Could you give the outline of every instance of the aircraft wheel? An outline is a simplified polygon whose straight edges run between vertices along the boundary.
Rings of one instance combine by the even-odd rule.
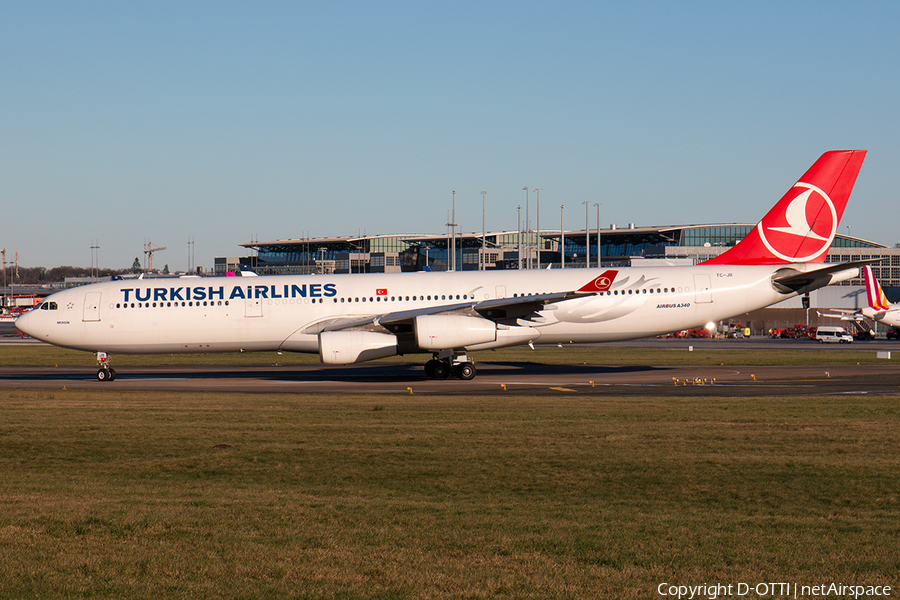
[[[461,363],[457,368],[457,373],[458,377],[462,380],[470,380],[474,378],[476,374],[476,370],[475,366],[471,363]]]
[[[116,373],[114,369],[110,368],[109,367],[108,380],[109,381],[114,381],[116,378]]]
[[[107,369],[100,368],[97,373],[97,377],[99,381],[106,381],[110,380],[110,375]]]
[[[426,362],[424,366],[425,374],[429,377],[434,379],[434,365],[440,361],[438,361],[433,359]]]
[[[438,380],[445,379],[449,376],[450,370],[449,365],[441,361],[435,361],[435,363],[432,367],[431,373],[431,377]]]

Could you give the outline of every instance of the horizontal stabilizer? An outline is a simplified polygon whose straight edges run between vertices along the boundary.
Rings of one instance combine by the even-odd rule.
[[[859,269],[874,262],[880,262],[881,259],[872,259],[870,260],[856,261],[841,263],[833,263],[821,268],[808,271],[799,270],[789,267],[778,270],[772,277],[773,286],[784,294],[795,293],[802,294],[825,286],[838,281],[843,281],[858,276]]]
[[[820,317],[840,319],[846,321],[863,321],[865,318],[863,314],[858,310],[838,309],[828,309],[835,312],[834,314],[817,311],[817,313]]]

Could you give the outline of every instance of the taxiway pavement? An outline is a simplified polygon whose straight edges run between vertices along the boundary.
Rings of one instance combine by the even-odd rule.
[[[738,396],[861,394],[900,394],[900,369],[893,365],[778,366],[634,366],[548,365],[532,363],[479,363],[477,377],[469,382],[453,378],[435,381],[427,378],[419,363],[366,363],[347,366],[304,365],[262,366],[203,365],[142,367],[124,366],[118,368],[115,382],[98,382],[95,367],[0,367],[0,388],[145,391],[200,392],[385,394],[567,394],[679,396],[717,395]]]

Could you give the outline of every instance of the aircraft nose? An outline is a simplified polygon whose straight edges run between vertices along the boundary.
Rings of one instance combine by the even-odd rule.
[[[17,329],[22,332],[33,336],[32,332],[30,330],[29,322],[33,319],[30,311],[23,314],[16,319],[15,324]]]

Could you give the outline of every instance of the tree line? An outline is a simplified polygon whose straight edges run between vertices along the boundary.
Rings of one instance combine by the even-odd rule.
[[[7,284],[40,284],[64,281],[68,277],[88,277],[92,275],[91,269],[82,267],[70,266],[60,266],[51,268],[41,267],[16,267],[8,264],[5,280]],[[100,268],[93,271],[93,275],[101,277],[143,272],[139,259],[135,258],[135,261],[131,268],[121,269]],[[169,273],[168,265],[163,270],[164,275]],[[1,286],[4,281],[0,281]]]

